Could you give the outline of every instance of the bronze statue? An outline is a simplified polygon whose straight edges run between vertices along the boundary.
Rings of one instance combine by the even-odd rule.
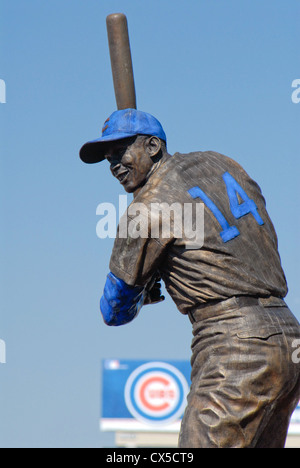
[[[85,163],[95,163],[107,159],[113,176],[117,178],[127,192],[134,194],[134,199],[120,223],[110,262],[110,268],[100,305],[104,321],[111,326],[123,325],[134,319],[144,305],[162,301],[160,279],[164,281],[167,290],[181,313],[189,317],[193,327],[191,387],[179,437],[179,446],[189,448],[272,448],[284,446],[291,415],[300,397],[300,365],[293,361],[293,345],[300,337],[300,326],[283,299],[287,293],[287,286],[278,251],[276,232],[266,210],[265,202],[260,189],[238,163],[223,155],[211,151],[169,155],[167,151],[166,135],[159,121],[151,115],[137,110],[126,15],[114,14],[107,17],[107,27],[117,110],[105,121],[101,137],[81,147],[80,156]]]

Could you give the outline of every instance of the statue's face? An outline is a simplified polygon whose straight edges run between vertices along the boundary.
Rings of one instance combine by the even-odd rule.
[[[132,193],[140,187],[143,186],[154,163],[147,150],[147,139],[142,136],[136,136],[138,137],[128,138],[111,142],[106,152],[106,158],[110,164],[111,171],[114,177],[116,177],[123,186],[126,192]]]

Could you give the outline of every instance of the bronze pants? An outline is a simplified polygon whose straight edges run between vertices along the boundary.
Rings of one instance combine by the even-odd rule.
[[[295,340],[300,338],[300,325],[284,302],[280,300],[280,304],[264,306],[258,299],[250,297],[236,297],[199,309],[190,317],[193,322],[192,362],[192,382],[186,410],[182,422],[179,440],[179,447],[192,448],[283,448],[291,416],[300,398],[300,363],[295,362]]]

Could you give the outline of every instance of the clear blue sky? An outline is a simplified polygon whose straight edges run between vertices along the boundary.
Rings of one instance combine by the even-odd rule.
[[[83,143],[98,136],[105,119],[116,109],[108,51],[105,19],[108,14],[121,11],[127,15],[129,26],[136,85],[138,108],[153,114],[161,121],[168,136],[169,151],[215,150],[236,159],[261,186],[278,235],[280,252],[290,289],[286,302],[300,319],[299,266],[299,127],[300,105],[292,102],[292,81],[300,78],[299,59],[299,26],[300,6],[298,0],[153,0],[149,2],[138,0],[0,0],[0,78],[6,82],[6,104],[0,104],[1,142],[0,174],[1,258],[0,338],[6,341],[8,363],[0,365],[0,447],[95,447],[112,444],[112,435],[101,434],[98,425],[100,410],[100,363],[103,358],[146,359],[190,359],[191,327],[187,318],[181,316],[169,298],[162,304],[144,309],[136,321],[125,327],[110,329],[102,323],[98,304],[106,276],[113,239],[100,240],[96,235],[96,206],[102,202],[117,202],[123,188],[112,179],[107,164],[85,165],[79,160],[78,151]]]

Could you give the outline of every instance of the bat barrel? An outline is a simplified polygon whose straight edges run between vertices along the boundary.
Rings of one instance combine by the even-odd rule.
[[[106,19],[108,39],[111,63],[114,87],[117,106],[118,110],[129,108],[136,108],[136,98],[133,71],[127,20],[125,15],[120,13],[118,13],[109,15]]]

